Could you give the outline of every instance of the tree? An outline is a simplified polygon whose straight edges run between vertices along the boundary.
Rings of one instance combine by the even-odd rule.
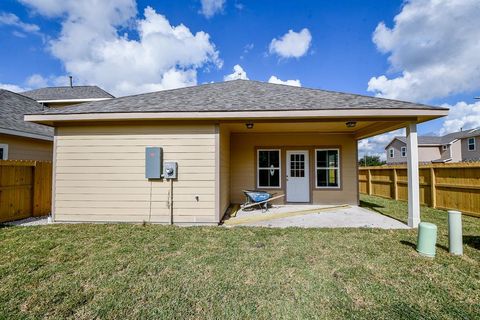
[[[383,165],[387,162],[381,160],[380,157],[380,156],[373,155],[373,156],[366,155],[359,160],[359,165],[362,166],[378,166]]]

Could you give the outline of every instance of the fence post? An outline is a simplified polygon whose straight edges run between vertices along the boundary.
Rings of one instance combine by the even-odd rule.
[[[393,168],[393,198],[394,200],[398,200],[398,185],[397,187],[398,180],[396,168]]]
[[[436,186],[435,169],[432,165],[432,167],[430,167],[430,181],[431,199],[431,206],[432,208],[436,208]]]
[[[367,176],[367,181],[368,195],[372,195],[372,184],[371,180],[372,180],[371,176],[371,172],[369,168],[367,171],[368,171]]]

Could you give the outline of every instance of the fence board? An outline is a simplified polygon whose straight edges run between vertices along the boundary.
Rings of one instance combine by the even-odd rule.
[[[33,216],[40,216],[49,214],[51,206],[52,174],[52,162],[34,161],[4,160],[0,160],[0,222],[12,221]]]
[[[420,165],[419,170],[420,198],[420,203],[434,208],[459,210],[467,214],[480,217],[480,163],[452,163],[450,164],[436,164]],[[408,187],[407,170],[404,165],[397,165],[393,166],[369,167],[359,167],[359,187],[360,193],[367,194],[404,201],[408,201]]]

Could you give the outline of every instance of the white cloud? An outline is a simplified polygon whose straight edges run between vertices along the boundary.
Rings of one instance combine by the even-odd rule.
[[[237,64],[233,68],[233,73],[224,76],[224,81],[228,81],[241,79],[244,80],[248,80],[247,74],[241,66]]]
[[[401,11],[394,19],[394,24],[392,28],[387,27],[383,22],[378,25],[373,34],[373,41],[381,52],[388,54],[388,60],[390,64],[390,72],[400,72],[398,76],[389,77],[385,75],[371,78],[368,84],[368,90],[379,96],[391,98],[418,101],[426,101],[451,95],[480,89],[480,42],[475,39],[480,38],[480,2],[476,0],[448,1],[429,0],[407,0]]]
[[[269,79],[268,82],[270,83],[287,85],[299,87],[301,87],[301,83],[300,80],[288,80],[284,81],[272,75]]]
[[[77,84],[96,84],[118,96],[195,85],[197,81],[197,69],[211,65],[221,67],[222,62],[219,58],[218,53],[208,34],[202,31],[193,34],[185,25],[171,26],[167,18],[150,7],[145,8],[143,18],[137,18],[136,2],[132,0],[110,0],[98,1],[94,0],[76,1],[50,0],[20,0],[40,14],[49,17],[62,19],[62,29],[59,37],[49,42],[49,48],[52,54],[62,61],[68,74],[72,74]],[[126,33],[118,34],[127,31],[138,34],[138,40]]]
[[[450,108],[449,114],[447,116],[439,133],[442,135],[453,132],[460,131],[461,129],[465,130],[480,127],[480,101],[472,104],[468,104],[464,102],[459,102],[454,105],[445,104],[441,106]]]
[[[34,74],[27,78],[26,84],[27,83],[29,87],[37,88],[41,87],[45,87],[49,86],[49,80],[38,74]]]
[[[269,53],[274,53],[278,55],[283,58],[298,58],[306,54],[310,46],[312,38],[310,31],[306,27],[299,32],[295,32],[290,30],[279,39],[274,38],[271,42],[269,48]]]
[[[3,89],[8,90],[14,92],[21,92],[29,90],[29,88],[25,88],[14,84],[10,84],[0,83],[0,89]]]
[[[400,129],[394,131],[379,135],[369,138],[358,141],[358,150],[359,158],[362,158],[365,154],[373,156],[380,156],[381,160],[386,160],[385,148],[390,141],[396,136],[405,136],[405,129]]]
[[[215,15],[215,14],[223,11],[225,3],[225,0],[201,0],[201,8],[200,13],[204,15],[206,18],[210,18]]]
[[[2,12],[1,14],[0,12],[0,25],[4,25],[11,26],[18,28],[25,32],[30,33],[39,33],[40,29],[38,25],[34,24],[26,23],[20,20],[20,18],[16,15],[15,14]],[[18,30],[16,34],[17,36],[19,35]]]

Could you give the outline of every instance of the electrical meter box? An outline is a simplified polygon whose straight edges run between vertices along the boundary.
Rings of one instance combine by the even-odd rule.
[[[146,147],[145,152],[145,157],[146,161],[145,166],[145,177],[148,179],[160,179],[162,174],[163,152],[162,147]]]
[[[176,179],[177,177],[177,168],[178,170],[177,162],[165,162],[164,164],[163,177],[166,179]]]

